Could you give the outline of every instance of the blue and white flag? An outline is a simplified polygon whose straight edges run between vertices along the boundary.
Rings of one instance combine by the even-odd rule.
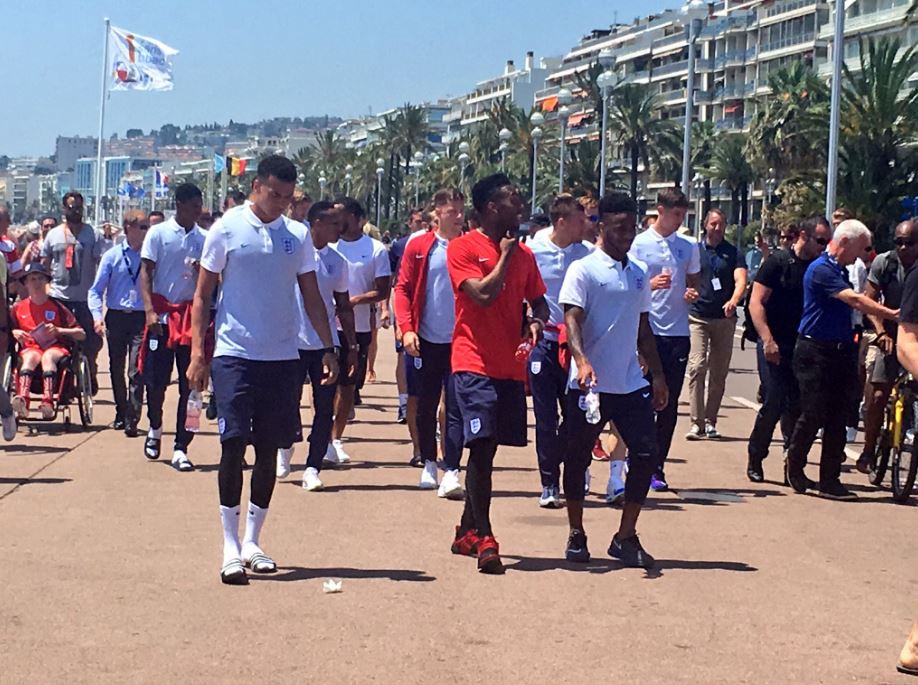
[[[226,166],[225,158],[218,154],[214,154],[214,173],[219,174],[225,170]]]
[[[167,91],[173,88],[172,58],[178,51],[157,40],[126,31],[112,26],[109,33],[109,50],[111,70],[110,90],[132,90]]]

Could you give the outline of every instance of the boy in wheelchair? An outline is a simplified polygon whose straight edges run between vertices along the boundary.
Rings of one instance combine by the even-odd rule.
[[[60,360],[70,355],[73,341],[83,341],[86,336],[73,314],[63,305],[48,296],[48,287],[52,277],[42,264],[33,261],[25,268],[22,279],[28,296],[14,305],[10,313],[10,326],[13,337],[18,345],[20,362],[16,387],[12,403],[13,409],[20,418],[28,418],[31,385],[36,371],[41,365],[42,383],[42,397],[39,409],[42,419],[52,419],[55,413],[54,402],[55,381]]]

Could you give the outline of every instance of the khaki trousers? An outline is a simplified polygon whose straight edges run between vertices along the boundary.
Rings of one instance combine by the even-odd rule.
[[[732,355],[737,317],[718,319],[704,319],[690,315],[690,351],[687,369],[690,401],[690,414],[692,425],[704,428],[705,422],[715,425],[725,390],[725,383]],[[707,398],[705,391],[707,381]]]

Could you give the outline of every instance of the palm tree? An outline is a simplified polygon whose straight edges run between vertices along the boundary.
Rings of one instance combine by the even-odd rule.
[[[768,174],[771,168],[779,179],[793,178],[802,170],[823,168],[827,148],[829,100],[828,88],[811,67],[800,61],[795,61],[769,75],[768,83],[771,93],[760,99],[749,133],[747,151],[754,167],[760,175]]]
[[[900,40],[885,40],[861,42],[860,71],[854,72],[844,65],[843,108],[840,153],[839,195],[841,202],[874,229],[887,228],[898,212],[898,201],[914,189],[914,180],[910,181],[917,159],[913,146],[918,140],[918,86],[909,86],[910,75],[918,69],[918,48],[912,45],[899,54],[902,47]]]
[[[627,83],[614,88],[610,96],[609,125],[612,137],[629,154],[631,165],[630,191],[633,197],[637,195],[639,164],[643,161],[645,169],[650,169],[650,160],[655,149],[656,142],[670,124],[658,117],[658,95],[652,93],[648,85]]]
[[[746,211],[748,188],[754,179],[754,172],[748,160],[746,152],[747,142],[745,134],[738,133],[721,136],[713,147],[710,160],[710,165],[704,172],[706,176],[712,179],[722,181],[729,188],[731,196],[731,223],[737,225],[746,223]]]

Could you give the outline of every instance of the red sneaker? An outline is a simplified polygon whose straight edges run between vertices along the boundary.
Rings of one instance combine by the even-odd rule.
[[[491,535],[480,538],[478,545],[478,569],[481,573],[498,575],[503,574],[505,570],[499,555],[499,546],[495,538]]]
[[[610,456],[604,449],[602,443],[601,438],[597,438],[592,451],[592,460],[597,461],[605,462],[610,460]]]
[[[470,530],[461,536],[459,533],[460,527],[456,525],[456,536],[452,544],[451,549],[453,554],[469,556],[477,556],[480,539],[474,530]]]

